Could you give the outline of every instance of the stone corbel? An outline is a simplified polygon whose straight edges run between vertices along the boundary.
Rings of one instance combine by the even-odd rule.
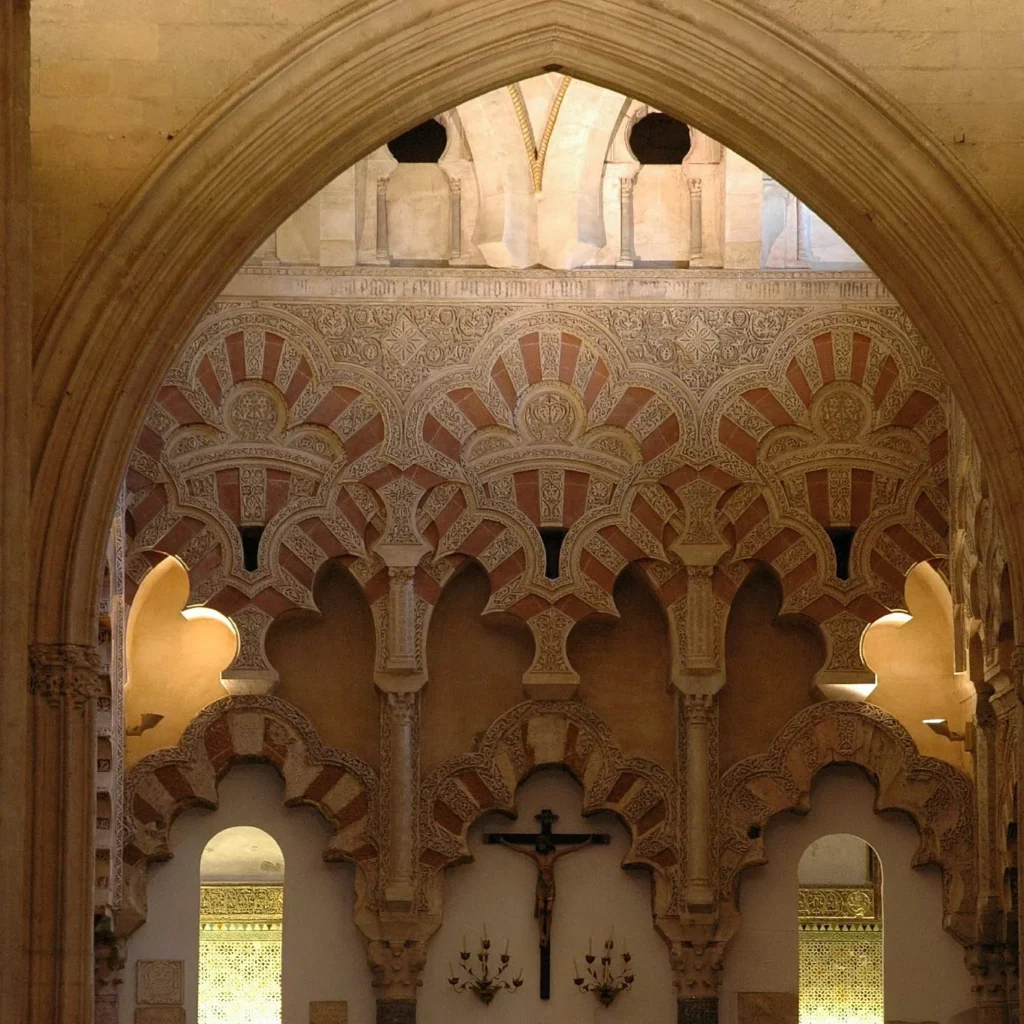
[[[567,639],[576,621],[553,605],[529,619],[527,623],[533,635],[535,646],[534,660],[522,678],[525,694],[532,699],[569,699],[574,696],[579,684],[579,676],[569,662],[567,652]]]

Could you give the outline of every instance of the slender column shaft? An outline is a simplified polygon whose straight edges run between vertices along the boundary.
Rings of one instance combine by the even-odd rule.
[[[620,182],[620,248],[619,265],[632,265],[635,259],[634,246],[634,179],[629,177],[621,177]]]
[[[702,184],[700,178],[692,178],[688,182],[690,197],[690,249],[689,256],[690,260],[699,259],[703,254],[703,211]]]
[[[796,204],[797,238],[797,258],[801,261],[809,261],[811,257],[810,234],[810,212],[802,201],[797,198]]]
[[[691,909],[709,908],[714,902],[710,882],[709,849],[710,835],[710,805],[709,734],[713,697],[701,694],[685,694],[683,698],[686,735],[687,841],[687,903]]]
[[[450,182],[450,253],[449,258],[453,260],[462,257],[462,245],[461,181],[453,178]]]
[[[386,261],[390,258],[389,249],[387,215],[387,178],[379,178],[377,182],[377,206],[376,225],[376,257],[380,260]]]
[[[416,793],[418,786],[418,760],[416,746],[416,723],[418,715],[418,693],[386,693],[384,699],[384,738],[389,760],[387,776],[389,817],[389,864],[384,895],[390,909],[407,910],[411,908],[415,891],[414,865],[416,812]]]

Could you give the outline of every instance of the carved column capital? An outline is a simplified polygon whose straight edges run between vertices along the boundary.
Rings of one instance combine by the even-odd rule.
[[[670,959],[674,975],[674,983],[678,1000],[717,996],[724,965],[725,943],[720,941],[698,942],[684,942],[671,943]]]
[[[706,725],[710,720],[714,706],[714,695],[706,693],[693,693],[687,692],[682,694],[683,708],[687,722],[696,725]]]
[[[56,707],[63,700],[68,700],[76,707],[83,707],[90,700],[108,694],[108,684],[96,646],[59,643],[55,644],[34,644],[30,646],[30,690]]]
[[[415,1001],[417,990],[422,984],[421,974],[426,962],[426,943],[416,938],[394,939],[371,939],[368,944],[367,954],[372,976],[372,981],[378,1001]]]

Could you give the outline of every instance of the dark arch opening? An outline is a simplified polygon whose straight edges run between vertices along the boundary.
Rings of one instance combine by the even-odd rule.
[[[690,130],[687,125],[668,114],[658,112],[648,114],[634,124],[629,135],[629,145],[636,159],[642,164],[665,165],[679,164],[691,149]]]
[[[441,123],[434,119],[429,119],[391,140],[387,145],[388,150],[399,163],[436,163],[444,153],[448,141],[447,131]]]

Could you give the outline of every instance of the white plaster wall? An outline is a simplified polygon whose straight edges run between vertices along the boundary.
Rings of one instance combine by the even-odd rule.
[[[497,815],[482,820],[470,831],[470,848],[476,860],[447,872],[445,922],[431,941],[419,1001],[418,1024],[449,1024],[456,1020],[486,1020],[489,1024],[675,1024],[676,1006],[667,947],[653,928],[650,875],[644,870],[624,870],[619,866],[628,848],[627,831],[613,815],[598,814],[584,820],[580,814],[582,791],[564,772],[545,771],[529,779],[517,792],[518,819],[515,823]],[[536,831],[534,815],[547,806],[560,816],[555,831],[605,831],[612,835],[611,845],[587,848],[562,858],[556,865],[557,892],[552,937],[552,999],[543,1003],[539,998],[538,930],[533,915],[536,872],[534,862],[503,847],[482,845],[483,831]],[[456,964],[464,933],[475,953],[483,923],[498,954],[510,938],[513,967],[523,966],[524,985],[517,994],[501,993],[487,1009],[470,994],[456,995],[447,982],[450,961]],[[614,924],[616,938],[624,936],[634,957],[635,987],[605,1010],[593,996],[581,994],[572,982],[574,955],[583,967],[583,955],[592,936],[596,953]]]
[[[250,824],[268,832],[280,846],[285,860],[283,939],[283,1024],[304,1024],[309,1018],[308,1003],[313,1000],[348,999],[350,1024],[371,1024],[375,1019],[375,1004],[364,944],[352,920],[354,902],[353,869],[350,865],[326,864],[321,857],[330,832],[327,825],[312,807],[285,808],[281,780],[269,766],[247,765],[234,767],[220,784],[220,806],[214,813],[197,808],[184,812],[171,829],[172,860],[150,867],[148,921],[129,939],[125,980],[120,999],[121,1024],[132,1024],[135,1004],[135,964],[138,959],[184,959],[186,1024],[196,1024],[197,1007],[200,859],[206,843],[223,828]]]
[[[873,846],[882,863],[885,970],[885,1012],[886,1020],[951,1022],[961,1014],[972,1020],[974,1002],[961,946],[942,928],[941,880],[938,868],[914,869],[910,865],[918,844],[918,832],[909,819],[899,815],[880,815],[874,812],[875,789],[858,768],[833,768],[821,774],[813,790],[809,815],[786,814],[769,823],[766,833],[767,865],[747,870],[741,884],[742,924],[727,953],[721,991],[720,1024],[736,1024],[738,992],[798,991],[797,868],[803,853],[812,842],[829,833],[854,833]]]

